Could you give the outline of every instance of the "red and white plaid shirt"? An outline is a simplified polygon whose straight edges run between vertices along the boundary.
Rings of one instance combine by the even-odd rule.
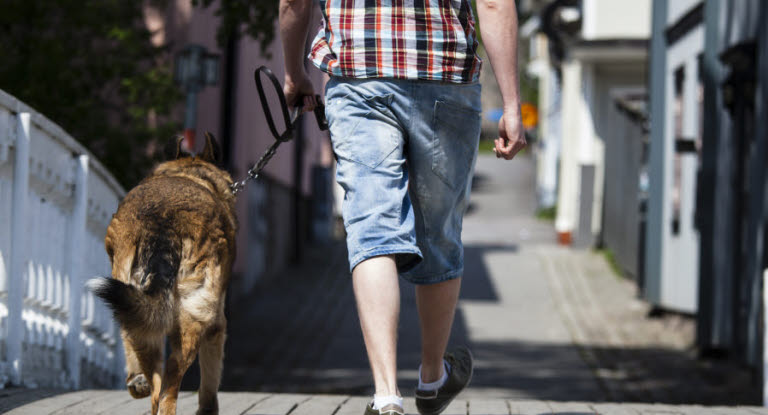
[[[478,80],[482,62],[476,53],[478,45],[475,33],[475,23],[469,0],[319,0],[325,23],[314,40],[309,57],[318,68],[334,76],[361,78],[385,78],[412,79],[459,83],[472,83]]]

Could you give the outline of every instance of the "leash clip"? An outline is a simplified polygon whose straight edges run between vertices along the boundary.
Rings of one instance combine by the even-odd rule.
[[[241,180],[243,181],[238,181],[234,182],[230,185],[230,189],[233,195],[237,195],[240,191],[242,191],[246,184],[247,180]]]

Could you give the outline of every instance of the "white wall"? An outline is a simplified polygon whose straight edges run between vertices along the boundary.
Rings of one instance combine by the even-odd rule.
[[[586,40],[593,40],[617,38],[627,39],[638,38],[649,38],[651,26],[651,0],[584,0],[582,14],[582,37]]]

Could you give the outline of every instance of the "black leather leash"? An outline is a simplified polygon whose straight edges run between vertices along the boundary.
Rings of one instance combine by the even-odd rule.
[[[257,178],[263,169],[275,154],[279,145],[292,139],[294,135],[296,119],[300,113],[301,103],[300,100],[293,115],[291,117],[282,87],[277,79],[271,70],[265,66],[260,66],[254,73],[254,78],[260,99],[270,131],[275,138],[275,142],[271,145],[254,166],[249,169],[246,176],[243,180],[234,182],[230,187],[233,194],[236,195],[243,189],[249,180]],[[278,97],[286,129],[282,134],[278,133],[264,90],[262,82],[262,73],[264,73],[271,82],[274,87]],[[317,104],[314,110],[315,117],[319,128],[322,130],[328,130],[328,124],[325,118],[325,108],[318,94],[316,97]]]

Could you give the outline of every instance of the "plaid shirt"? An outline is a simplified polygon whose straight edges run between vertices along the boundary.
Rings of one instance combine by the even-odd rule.
[[[472,83],[478,80],[482,62],[476,53],[478,44],[475,34],[475,24],[469,0],[319,0],[324,19],[323,24],[313,43],[309,58],[320,69],[334,76],[361,78],[387,78],[412,79],[459,83]]]

